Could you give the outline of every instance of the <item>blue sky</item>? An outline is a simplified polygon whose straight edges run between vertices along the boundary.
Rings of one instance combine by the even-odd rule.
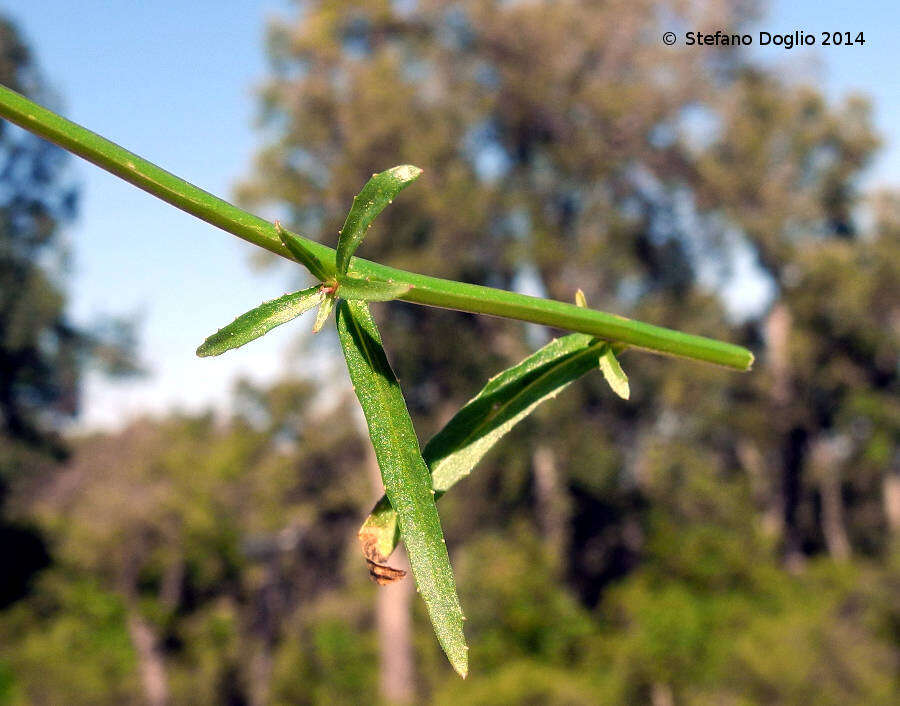
[[[261,139],[254,127],[256,104],[252,92],[266,75],[263,41],[266,19],[292,12],[288,0],[196,0],[192,2],[18,0],[5,7],[34,49],[43,72],[61,96],[65,115],[214,193],[230,198],[236,181],[250,172],[251,158]],[[262,382],[277,377],[296,341],[297,327],[285,327],[246,347],[219,358],[198,360],[193,351],[203,338],[241,312],[297,284],[287,266],[259,274],[248,264],[254,248],[158,201],[81,161],[73,165],[83,190],[79,220],[67,232],[75,258],[70,286],[73,315],[86,322],[100,313],[137,314],[141,317],[142,357],[154,374],[141,382],[112,385],[93,375],[89,380],[82,426],[115,426],[143,412],[160,412],[173,406],[193,410],[225,403],[234,376],[245,375]],[[868,185],[900,184],[900,131],[891,119],[900,113],[896,28],[900,26],[900,3],[802,2],[775,2],[760,28],[783,32],[836,30],[866,33],[866,46],[760,51],[760,56],[787,71],[819,79],[834,99],[854,89],[874,97],[876,122],[886,142],[884,153],[867,178]]]
[[[236,181],[247,173],[260,138],[253,128],[256,104],[252,92],[265,76],[263,41],[266,19],[289,10],[286,2],[239,0],[178,3],[120,0],[115,2],[27,0],[9,11],[37,54],[43,72],[60,94],[65,115],[208,190],[228,198]],[[75,258],[70,288],[74,315],[85,322],[101,312],[137,314],[141,320],[142,356],[154,374],[141,382],[112,385],[95,376],[90,376],[82,424],[111,426],[144,411],[161,411],[171,406],[196,409],[226,401],[233,377],[242,373],[258,380],[273,380],[284,363],[284,349],[294,341],[288,326],[249,347],[215,359],[198,360],[193,352],[202,339],[246,309],[286,291],[293,284],[287,268],[260,274],[248,264],[254,248],[153,198],[79,159],[74,165],[82,188],[81,215],[68,232]]]

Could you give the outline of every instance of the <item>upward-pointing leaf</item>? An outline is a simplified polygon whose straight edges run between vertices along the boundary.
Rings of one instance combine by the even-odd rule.
[[[400,165],[374,175],[366,184],[355,198],[341,230],[337,246],[336,263],[338,273],[343,274],[347,272],[350,259],[362,240],[373,221],[401,190],[421,176],[422,170],[412,165]]]
[[[337,310],[337,327],[351,379],[365,416],[387,495],[398,516],[400,530],[407,549],[411,567],[438,639],[454,668],[463,677],[467,672],[467,648],[463,631],[463,617],[435,502],[429,471],[422,457],[415,432],[398,382],[386,358],[378,330],[366,304],[362,302],[340,300]]]
[[[571,334],[552,342],[514,366],[497,375],[444,426],[425,446],[423,457],[431,470],[433,486],[438,497],[458,481],[467,476],[493,445],[540,404],[558,394],[574,380],[597,367],[599,355],[608,347],[606,343],[583,334]],[[377,565],[386,562],[398,542],[397,517],[388,498],[383,496],[359,531],[359,536],[365,556]]]
[[[201,357],[220,355],[228,350],[239,347],[265,334],[273,328],[293,319],[322,301],[323,295],[320,285],[316,285],[307,289],[285,295],[277,299],[266,302],[254,309],[240,316],[234,321],[206,339],[197,350],[196,354]]]
[[[275,226],[281,240],[294,257],[306,267],[315,278],[325,282],[335,277],[334,266],[321,260],[305,246],[304,242],[288,231],[276,220]]]
[[[599,361],[599,366],[607,382],[616,395],[627,400],[630,396],[630,388],[627,376],[621,367],[616,356],[617,351],[611,345],[606,347],[600,352]],[[578,307],[587,308],[586,298],[583,291],[579,288],[575,294],[575,302]]]

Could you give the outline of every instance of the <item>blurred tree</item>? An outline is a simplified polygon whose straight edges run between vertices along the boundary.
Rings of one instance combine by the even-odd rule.
[[[861,429],[862,416],[849,410],[861,396],[879,400],[888,410],[898,391],[897,360],[900,338],[897,322],[896,239],[879,215],[875,227],[862,234],[854,215],[860,204],[856,186],[861,171],[877,144],[870,127],[868,104],[854,97],[838,110],[830,109],[817,91],[801,87],[787,93],[780,81],[754,71],[745,71],[720,111],[721,123],[698,167],[707,176],[701,197],[725,213],[750,244],[759,266],[774,287],[774,302],[765,315],[754,321],[758,337],[766,342],[762,371],[749,382],[750,417],[735,419],[745,433],[740,443],[748,469],[760,460],[771,515],[781,529],[788,564],[797,567],[805,554],[824,545],[836,558],[846,558],[852,549],[844,509],[844,471],[863,450],[868,433]],[[870,486],[857,497],[872,499],[872,478],[853,478],[855,487]],[[897,424],[888,434],[896,440]],[[808,520],[818,514],[820,523]]]
[[[370,496],[362,475],[368,448],[346,422],[355,401],[313,399],[310,384],[284,382],[266,391],[242,384],[237,393],[237,416],[217,421],[206,415],[139,422],[119,434],[86,437],[75,446],[76,457],[36,501],[35,514],[53,541],[59,563],[42,577],[35,592],[0,618],[0,703],[148,703],[349,704],[370,701],[379,681],[373,595],[352,536]],[[647,483],[649,507],[639,568],[607,589],[599,610],[591,611],[559,577],[556,553],[530,522],[520,521],[505,530],[479,533],[454,554],[477,668],[465,683],[449,673],[420,606],[414,611],[417,697],[434,703],[543,704],[644,703],[894,703],[897,693],[894,627],[900,617],[894,597],[899,570],[860,562],[848,567],[819,561],[798,577],[780,570],[770,539],[756,523],[750,479],[736,472],[723,480],[716,453],[698,454],[693,446],[675,447],[664,438],[646,450],[655,479]]]
[[[0,428],[7,441],[15,440],[32,449],[58,456],[61,448],[55,436],[58,420],[72,415],[76,408],[80,354],[85,335],[70,324],[65,315],[65,295],[58,284],[66,255],[58,226],[74,217],[77,194],[65,172],[66,152],[4,122],[0,127],[0,305]],[[16,90],[46,99],[48,95],[37,74],[33,58],[11,23],[0,19],[0,82]],[[9,451],[3,457],[3,479],[13,472]]]
[[[40,536],[24,521],[11,521],[3,506],[12,479],[32,474],[49,461],[60,457],[63,448],[56,435],[59,420],[73,413],[78,376],[77,354],[82,344],[82,334],[69,323],[63,311],[65,297],[55,282],[64,252],[58,237],[57,225],[73,217],[76,194],[63,170],[65,152],[3,122],[0,126],[0,548],[0,558],[4,565],[4,579],[0,584],[0,609],[24,594],[34,573],[50,560]],[[38,76],[31,53],[12,24],[0,16],[0,83],[32,96],[46,94]]]
[[[66,311],[67,297],[61,283],[65,275],[68,252],[59,228],[74,217],[78,195],[66,166],[68,153],[5,122],[0,122],[0,541],[5,577],[0,586],[0,609],[24,594],[34,573],[50,560],[41,539],[23,518],[22,503],[7,502],[7,497],[17,486],[34,481],[66,455],[65,445],[59,435],[62,426],[77,413],[82,372],[90,361],[102,364],[108,373],[122,374],[137,372],[133,356],[134,339],[130,325],[112,318],[90,329],[74,325]],[[44,102],[55,101],[41,77],[32,54],[12,23],[0,16],[0,83]]]
[[[149,703],[271,703],[273,686],[280,690],[282,652],[317,639],[318,624],[309,617],[316,598],[346,582],[341,565],[371,498],[367,483],[358,481],[366,447],[346,420],[349,400],[316,400],[308,382],[285,382],[266,390],[242,383],[235,394],[236,417],[218,422],[210,415],[138,422],[116,435],[97,435],[78,441],[73,458],[34,501],[34,512],[53,544],[58,564],[53,573],[72,577],[87,576],[118,607],[116,628],[129,636],[128,654],[135,654],[143,697]],[[37,667],[31,660],[48,654],[39,649],[23,654],[19,637],[12,637],[0,655],[26,674]],[[56,682],[41,685],[50,703],[68,703],[67,690],[89,676],[62,671]],[[67,616],[40,591],[28,601],[40,620],[53,624]],[[367,581],[365,565],[352,563],[356,583]],[[28,679],[21,686],[35,699],[35,686]],[[295,669],[316,671],[305,658]]]

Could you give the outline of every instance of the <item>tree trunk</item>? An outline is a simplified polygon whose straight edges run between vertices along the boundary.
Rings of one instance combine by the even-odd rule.
[[[782,439],[781,452],[777,454],[772,474],[772,507],[779,511],[783,521],[782,526],[783,559],[786,567],[793,572],[800,571],[805,563],[796,520],[800,496],[802,463],[806,442],[805,431],[796,427],[790,417],[790,408],[792,387],[791,382],[790,340],[792,325],[792,316],[784,302],[777,302],[772,308],[766,321],[765,332],[767,343],[767,362],[771,377],[770,401],[772,409],[771,419],[780,426],[779,435]]]
[[[163,575],[159,593],[159,597],[161,604],[170,610],[176,610],[180,603],[185,572],[185,560],[180,556],[168,564]]]
[[[127,607],[127,629],[138,660],[138,666],[145,699],[148,706],[166,706],[169,702],[169,693],[164,659],[160,641],[152,626],[144,620],[138,609],[137,580],[142,557],[146,552],[146,547],[132,544],[121,566],[116,585]]]
[[[376,618],[379,636],[380,664],[380,690],[384,701],[394,704],[409,704],[415,701],[414,656],[412,642],[412,609],[411,602],[415,594],[413,577],[409,575],[403,579],[377,588]],[[409,567],[402,547],[398,547],[391,559],[392,566],[409,571]]]
[[[375,610],[379,642],[380,668],[380,693],[382,701],[392,704],[409,704],[414,702],[416,693],[415,684],[414,656],[412,640],[412,602],[414,594],[414,578],[409,574],[404,579],[376,588],[377,593]],[[373,489],[373,502],[383,495],[384,489],[374,450],[368,444],[367,467]],[[402,547],[398,547],[391,557],[391,565],[397,568],[410,570]]]
[[[251,654],[248,672],[248,698],[251,706],[263,706],[269,702],[272,672],[272,658],[270,646],[264,642],[257,641]]]
[[[532,463],[533,467],[535,500],[537,519],[546,548],[555,565],[559,568],[559,564],[565,556],[568,547],[569,505],[564,490],[560,487],[559,476],[554,451],[543,445],[538,445],[533,454]]]
[[[145,695],[147,706],[166,706],[169,702],[169,695],[164,661],[158,638],[149,624],[145,622],[133,606],[129,611],[127,623],[130,636],[138,657],[139,669]]]
[[[894,536],[900,535],[900,470],[896,469],[888,469],[883,480],[883,501],[885,514],[890,532]]]
[[[829,554],[837,560],[847,560],[851,554],[851,547],[845,525],[842,493],[841,488],[841,467],[849,455],[849,442],[845,437],[821,438],[813,445],[810,457],[813,473],[818,482],[822,508],[822,528]]]
[[[670,686],[661,682],[654,682],[651,689],[651,706],[674,706],[675,702],[674,695]]]
[[[274,548],[267,560],[261,584],[256,587],[251,607],[248,647],[249,657],[245,657],[246,661],[246,678],[248,699],[251,706],[263,706],[269,702],[272,672],[272,652],[277,639],[278,631],[286,612],[278,587],[281,574],[279,570],[282,556],[279,548]],[[285,534],[283,529],[276,537],[276,541]]]

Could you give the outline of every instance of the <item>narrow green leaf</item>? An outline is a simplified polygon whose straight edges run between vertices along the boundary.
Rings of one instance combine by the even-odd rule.
[[[412,165],[400,165],[380,173],[374,174],[355,198],[341,230],[337,247],[336,264],[338,272],[344,275],[347,271],[350,259],[362,240],[373,221],[401,190],[421,176],[422,170]]]
[[[420,452],[417,438],[398,382],[387,360],[376,325],[365,303],[340,300],[337,312],[337,327],[351,379],[365,416],[387,495],[398,516],[400,529],[419,590],[424,600],[438,640],[456,671],[463,677],[467,674],[468,657],[463,628],[463,616],[434,498],[430,474]]]
[[[282,242],[296,259],[300,261],[310,272],[314,276],[323,283],[335,277],[336,271],[332,265],[316,256],[306,245],[303,239],[299,238],[285,229],[279,222],[275,221],[275,228]]]
[[[599,366],[607,382],[615,393],[623,399],[629,399],[630,395],[630,388],[627,376],[624,372],[619,363],[615,353],[611,346],[607,346],[601,353],[599,357]]]
[[[206,339],[197,350],[196,354],[201,357],[220,355],[228,350],[239,347],[263,335],[272,329],[295,318],[322,301],[323,296],[320,285],[316,285],[307,289],[285,295],[277,299],[266,302],[254,309],[240,316],[231,323]]]
[[[335,299],[333,294],[327,294],[324,298],[319,306],[313,328],[313,333],[318,333],[324,325],[334,306]]]
[[[437,433],[426,445],[424,455],[432,471],[435,492],[442,493],[468,474],[495,443],[541,403],[557,395],[574,380],[596,367],[596,354],[605,344],[582,334],[572,334],[553,341],[518,364],[498,374]]]
[[[360,278],[347,275],[339,278],[338,295],[344,299],[381,302],[394,300],[404,295],[413,287],[409,284],[371,278]]]
[[[432,473],[433,487],[438,497],[469,473],[497,441],[543,402],[557,395],[574,380],[597,367],[598,357],[608,344],[583,334],[571,334],[553,341],[522,361],[497,375],[444,426],[425,446],[423,456]],[[385,564],[399,540],[396,515],[387,497],[382,497],[360,530],[359,537],[366,558],[377,564]]]

